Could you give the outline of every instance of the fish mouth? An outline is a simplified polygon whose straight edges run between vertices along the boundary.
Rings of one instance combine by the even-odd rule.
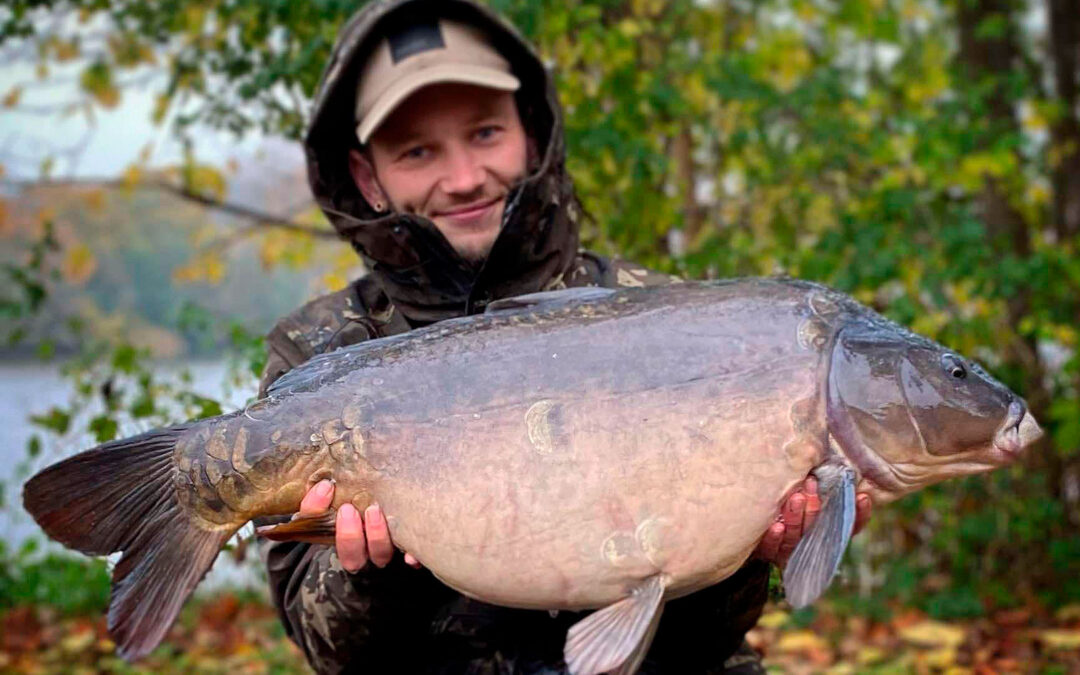
[[[1010,403],[1007,417],[1005,423],[995,436],[993,445],[1003,453],[1006,459],[1011,460],[1017,458],[1024,449],[1042,437],[1043,432],[1039,425],[1021,401],[1015,400]]]

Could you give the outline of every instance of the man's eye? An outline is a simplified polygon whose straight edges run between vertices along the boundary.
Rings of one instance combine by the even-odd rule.
[[[475,136],[477,139],[482,141],[491,139],[497,135],[500,129],[498,126],[490,125],[479,129],[475,132]]]
[[[426,156],[427,152],[427,148],[423,146],[418,146],[411,148],[402,153],[401,158],[404,159],[420,159]]]

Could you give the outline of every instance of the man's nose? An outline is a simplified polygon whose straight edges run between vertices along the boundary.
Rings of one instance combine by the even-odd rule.
[[[448,194],[466,195],[474,193],[482,188],[486,179],[486,172],[483,166],[473,154],[464,148],[453,148],[447,155],[446,173],[442,182],[443,188]]]

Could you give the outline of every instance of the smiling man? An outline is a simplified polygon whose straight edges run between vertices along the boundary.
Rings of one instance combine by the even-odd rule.
[[[468,0],[393,0],[370,4],[345,25],[323,77],[305,142],[311,188],[327,217],[363,258],[370,272],[344,290],[317,299],[279,322],[268,337],[269,356],[260,391],[311,356],[362,341],[401,333],[440,320],[480,312],[493,300],[527,293],[578,286],[637,286],[676,283],[677,279],[578,249],[578,203],[565,166],[561,113],[548,74],[530,47],[492,12]],[[335,546],[263,542],[272,595],[288,633],[318,672],[562,673],[565,633],[583,614],[507,609],[469,599],[442,585],[407,555],[395,556],[386,517],[375,504],[362,515],[347,503],[338,510]],[[804,490],[788,498],[779,521],[763,538],[757,557],[719,585],[668,602],[642,673],[763,673],[758,657],[742,638],[757,620],[767,595],[768,562],[783,563],[820,506],[811,480]],[[335,485],[325,481],[310,488],[300,511],[318,513],[330,505]],[[868,518],[869,500],[860,498],[859,521]]]
[[[381,125],[365,151],[350,151],[350,169],[359,189],[369,203],[428,218],[457,253],[473,264],[480,264],[486,257],[500,229],[508,193],[526,174],[527,140],[511,92],[459,83],[429,85],[410,96],[400,112]]]

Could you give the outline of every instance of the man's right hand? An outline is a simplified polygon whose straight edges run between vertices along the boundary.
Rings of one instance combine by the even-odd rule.
[[[384,567],[392,560],[394,549],[385,517],[377,504],[369,505],[363,515],[350,503],[345,503],[337,510],[336,519],[335,549],[343,568],[349,572],[356,572],[365,566],[369,560],[378,567]],[[300,515],[317,515],[327,510],[332,503],[336,484],[329,480],[322,480],[308,491],[300,504]],[[405,562],[416,569],[420,564],[412,555],[405,553]]]

